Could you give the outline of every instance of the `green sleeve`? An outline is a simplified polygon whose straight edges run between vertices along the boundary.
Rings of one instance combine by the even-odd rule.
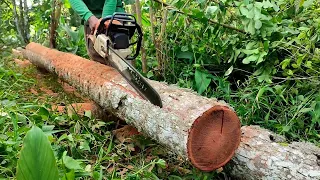
[[[81,0],[69,0],[70,3],[75,12],[83,19],[86,21],[90,18],[93,14],[88,8],[85,3]]]
[[[102,17],[105,17],[111,15],[115,12],[125,12],[123,7],[122,2],[121,0],[105,0],[105,3],[103,8]]]

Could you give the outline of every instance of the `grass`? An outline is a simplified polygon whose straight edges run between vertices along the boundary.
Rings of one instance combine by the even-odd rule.
[[[76,179],[173,179],[208,179],[224,177],[224,172],[203,173],[199,171],[181,160],[173,154],[168,153],[165,149],[149,139],[142,136],[135,136],[124,141],[118,141],[112,131],[125,125],[122,121],[104,121],[90,116],[90,112],[85,116],[80,116],[76,114],[62,114],[51,110],[51,105],[66,105],[86,101],[70,93],[66,93],[56,77],[51,74],[41,72],[37,69],[33,67],[22,69],[18,68],[13,62],[9,51],[4,51],[0,56],[0,132],[0,178],[9,179],[14,179],[16,174],[16,167],[24,136],[34,124],[41,128],[49,138],[55,155],[59,170],[60,177],[73,177]],[[62,161],[64,155],[71,157],[73,161],[70,165]]]

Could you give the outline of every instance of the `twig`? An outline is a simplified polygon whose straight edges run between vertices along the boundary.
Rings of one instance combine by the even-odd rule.
[[[200,21],[200,19],[196,17],[195,18],[192,14],[186,13],[180,10],[175,7],[168,4],[159,0],[152,0],[163,5],[167,7],[172,9],[181,14],[187,15],[190,18],[195,20]],[[244,30],[240,29],[237,28],[226,24],[220,23],[214,20],[210,19],[208,19],[209,23],[216,24],[232,30],[245,34],[247,34]]]

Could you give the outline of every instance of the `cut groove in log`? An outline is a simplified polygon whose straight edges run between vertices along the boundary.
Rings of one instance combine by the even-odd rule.
[[[79,57],[70,53],[64,53],[56,50],[50,49],[35,43],[29,43],[23,53],[24,57],[28,59],[35,65],[46,69],[50,72],[55,73],[61,78],[75,87],[82,93],[87,95],[95,102],[105,110],[119,118],[124,120],[130,125],[136,127],[138,131],[186,159],[191,161],[194,166],[204,171],[212,171],[224,165],[230,160],[238,146],[240,141],[240,121],[232,108],[224,102],[211,98],[202,97],[190,90],[180,88],[173,85],[168,85],[164,83],[148,80],[151,85],[157,90],[163,102],[163,108],[160,108],[141,98],[137,93],[115,69],[102,64]]]

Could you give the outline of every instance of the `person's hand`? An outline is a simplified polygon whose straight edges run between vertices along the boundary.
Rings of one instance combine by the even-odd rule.
[[[94,32],[95,33],[98,28],[98,26],[99,26],[102,19],[101,17],[96,24],[95,28],[93,29],[95,29]],[[108,20],[104,22],[104,23],[106,30],[108,28],[111,21],[112,20]],[[113,24],[123,25],[122,24],[121,22],[117,20],[113,20],[112,23]]]
[[[91,30],[91,34],[93,34],[94,33],[96,28],[100,22],[100,20],[93,15],[94,16],[91,16],[88,20],[89,26]]]

